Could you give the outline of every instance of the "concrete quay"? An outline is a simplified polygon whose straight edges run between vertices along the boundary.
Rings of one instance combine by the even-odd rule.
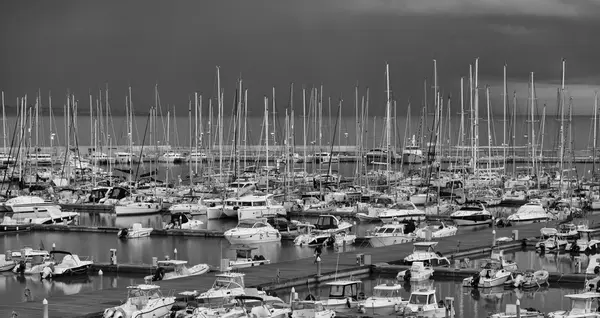
[[[367,277],[379,267],[370,265],[383,263],[392,264],[398,263],[414,249],[411,243],[376,248],[359,248],[351,252],[342,252],[335,254],[329,254],[320,261],[320,275],[316,275],[318,270],[313,257],[248,268],[240,271],[246,273],[246,286],[263,288],[268,291],[272,291],[310,283],[320,284],[328,280],[338,279],[346,277]],[[119,286],[115,288],[110,288],[67,296],[53,296],[48,299],[49,317],[100,317],[104,309],[122,303],[126,296],[126,286]],[[477,231],[470,231],[438,240],[437,250],[452,259],[489,255],[493,240],[492,227]],[[204,275],[157,282],[161,286],[163,293],[189,291],[195,290],[202,291],[209,289],[214,281],[214,271]],[[535,223],[526,225],[495,229],[497,237],[510,237],[514,230],[518,230],[519,241],[499,244],[499,249],[515,249],[523,245],[523,241],[534,240],[540,235],[540,228],[547,226],[555,226],[556,224]],[[13,310],[18,313],[18,317],[38,317],[42,315],[43,305],[41,299],[33,302],[27,302],[0,306],[0,317],[9,317]],[[600,214],[587,217],[591,227],[595,227],[600,219]],[[357,263],[357,254],[364,254],[365,265]]]

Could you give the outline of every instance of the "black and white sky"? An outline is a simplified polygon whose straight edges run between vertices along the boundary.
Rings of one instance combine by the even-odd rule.
[[[154,85],[158,82],[162,103],[176,106],[186,113],[188,98],[196,91],[207,97],[216,95],[215,68],[219,64],[227,103],[233,100],[237,77],[242,76],[250,98],[249,107],[260,115],[263,95],[270,95],[272,87],[276,87],[278,105],[287,105],[290,81],[297,87],[295,103],[300,103],[300,88],[324,84],[325,94],[336,100],[342,95],[345,104],[352,105],[354,86],[371,87],[372,113],[384,113],[385,62],[390,63],[392,88],[399,106],[405,107],[408,100],[420,106],[423,98],[423,79],[433,77],[432,59],[437,59],[440,88],[447,95],[458,96],[459,77],[468,75],[469,64],[479,57],[481,85],[491,85],[494,108],[501,109],[502,67],[507,63],[510,92],[515,91],[525,104],[528,89],[527,84],[530,72],[535,74],[538,102],[547,103],[550,111],[556,110],[556,90],[560,83],[561,59],[566,58],[568,94],[574,98],[575,114],[591,114],[594,90],[600,87],[600,0],[304,0],[300,1],[282,0],[174,0],[102,0],[31,0],[27,1],[3,1],[0,5],[0,89],[5,92],[8,105],[24,94],[34,95],[39,87],[46,97],[50,90],[56,103],[61,104],[68,88],[81,100],[87,100],[87,94],[109,83],[113,108],[123,107],[128,85],[132,85],[134,107],[141,113],[153,104]],[[453,99],[453,105],[458,105],[458,98]]]

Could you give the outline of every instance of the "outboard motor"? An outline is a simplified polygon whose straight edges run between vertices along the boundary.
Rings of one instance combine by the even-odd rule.
[[[128,230],[127,228],[123,228],[119,230],[118,234],[117,234],[120,239],[126,239],[128,235]]]
[[[409,269],[407,270],[406,271],[404,277],[404,281],[408,282],[409,281],[410,281],[412,275],[410,269]]]
[[[165,275],[165,271],[164,268],[160,267],[158,267],[156,271],[156,272],[152,278],[152,281],[159,281],[163,279]]]
[[[473,278],[471,282],[471,286],[474,288],[478,288],[479,283],[480,279],[480,275],[479,274],[475,274],[474,273]]]

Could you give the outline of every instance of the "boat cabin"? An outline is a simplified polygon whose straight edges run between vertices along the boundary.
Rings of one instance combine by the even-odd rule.
[[[412,309],[416,307],[420,311],[424,311],[431,308],[437,308],[436,294],[434,289],[420,289],[420,290],[412,292],[408,301],[408,307]]]
[[[417,242],[413,244],[413,253],[405,258],[405,262],[411,265],[414,261],[419,261],[423,262],[427,266],[446,266],[450,265],[449,260],[440,253],[435,251],[435,246],[437,246],[438,242]]]
[[[596,306],[593,306],[594,301],[600,299],[600,293],[592,292],[585,292],[585,293],[566,295],[564,297],[571,299],[571,310],[565,316],[575,317],[576,316],[589,314],[598,312]]]
[[[371,297],[378,298],[402,298],[401,291],[404,288],[399,284],[394,284],[390,282],[386,283],[388,284],[383,284],[375,286],[373,292],[373,296]]]
[[[337,281],[326,283],[329,285],[330,289],[329,295],[329,299],[345,299],[350,298],[355,301],[357,301],[359,297],[358,285],[362,283],[361,281],[343,280],[339,280],[341,281]]]
[[[136,305],[138,309],[142,308],[147,304],[149,300],[153,299],[157,299],[162,297],[160,290],[160,286],[156,285],[146,284],[140,284],[142,285],[131,286],[127,287],[128,291],[128,299],[127,301],[133,305]]]
[[[339,223],[340,223],[339,219],[332,215],[320,215],[314,227],[318,230],[323,230],[338,229],[339,227]]]
[[[236,254],[236,260],[252,260],[252,251],[259,249],[256,247],[252,247],[245,245],[234,245],[229,249],[235,250]],[[258,257],[256,254],[254,258]]]
[[[214,289],[221,289],[244,288],[245,286],[244,282],[244,278],[245,274],[241,273],[231,272],[226,273],[215,274],[216,279],[212,287]]]
[[[325,309],[322,303],[309,300],[301,301],[295,300],[297,301],[293,301],[291,306],[292,312],[303,311],[317,312],[321,312],[325,311]]]
[[[171,214],[171,219],[169,224],[174,228],[180,228],[182,224],[188,223],[193,218],[191,214],[189,213],[180,212],[176,212]]]

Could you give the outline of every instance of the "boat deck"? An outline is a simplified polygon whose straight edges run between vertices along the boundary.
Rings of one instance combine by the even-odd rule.
[[[49,317],[96,317],[101,316],[104,309],[121,304],[126,296],[126,286],[119,286],[115,288],[107,288],[100,290],[72,295],[49,297]],[[291,285],[306,284],[309,279],[313,281],[316,274],[316,266],[312,257],[293,261],[283,262],[240,270],[246,273],[246,286],[260,286],[266,289],[270,286],[275,287],[277,279],[277,273],[280,273],[279,282],[287,282]],[[412,252],[413,246],[409,243],[378,248],[359,248],[350,252],[322,255],[321,270],[323,275],[335,272],[337,267],[338,271],[349,271],[362,269],[357,264],[356,254],[363,253],[371,256],[371,264],[397,262]],[[455,236],[439,239],[437,250],[449,257],[459,251],[472,250],[481,254],[490,248],[492,241],[492,228],[476,231],[466,231]],[[163,294],[193,290],[204,291],[210,288],[214,281],[214,271],[201,276],[157,282],[161,286]],[[42,299],[34,299],[33,301],[0,306],[0,317],[10,317],[13,311],[17,312],[19,318],[30,317],[41,317],[43,309]],[[545,223],[532,224],[496,229],[496,237],[512,236],[512,230],[518,230],[519,239],[537,237]],[[600,215],[593,215],[588,218],[591,229],[600,219]],[[555,222],[547,225],[554,226]]]

